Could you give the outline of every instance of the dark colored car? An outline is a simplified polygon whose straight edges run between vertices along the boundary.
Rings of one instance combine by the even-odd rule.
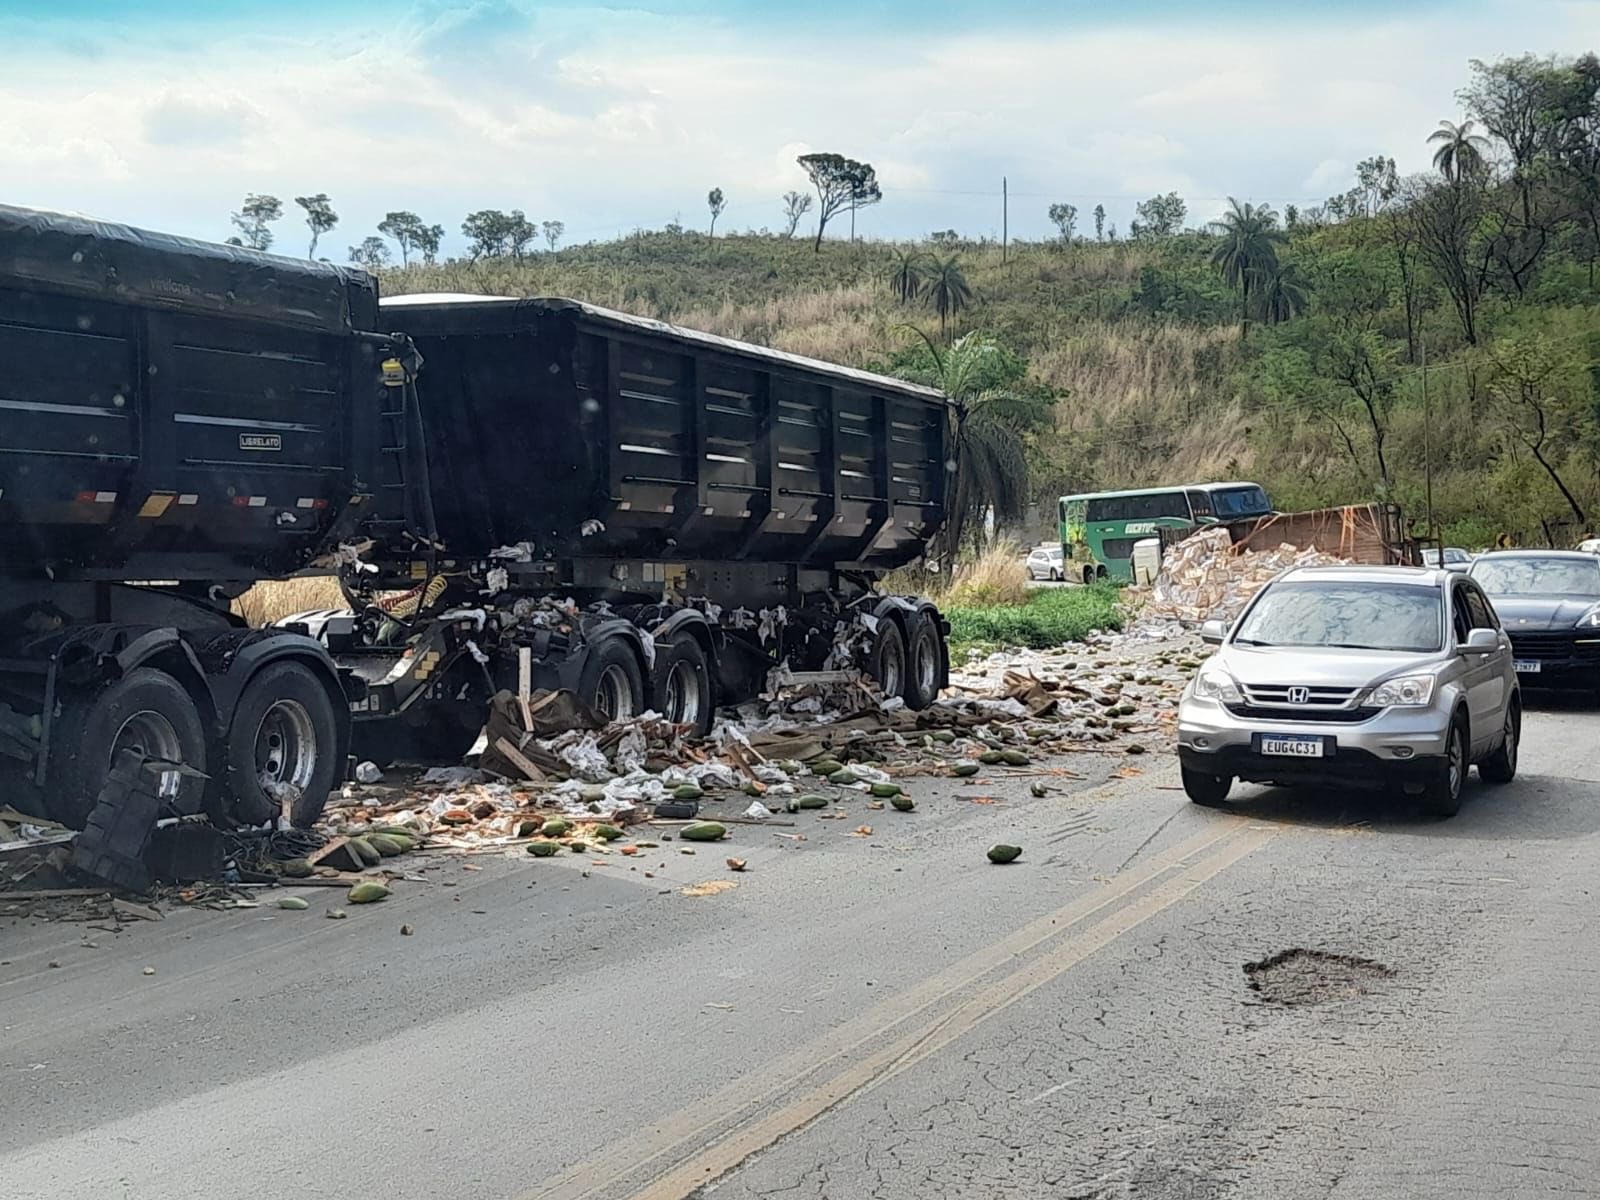
[[[1522,683],[1537,687],[1600,689],[1600,557],[1573,551],[1516,550],[1484,553],[1474,561],[1469,573],[1490,598],[1511,641],[1516,670]]]

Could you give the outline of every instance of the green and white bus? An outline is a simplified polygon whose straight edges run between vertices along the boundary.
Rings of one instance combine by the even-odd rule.
[[[1264,488],[1252,482],[1227,482],[1080,494],[1062,497],[1059,506],[1060,533],[1068,578],[1077,575],[1085,582],[1106,578],[1129,583],[1133,578],[1131,562],[1136,542],[1158,535],[1162,528],[1192,530],[1206,525],[1270,514],[1273,510]]]

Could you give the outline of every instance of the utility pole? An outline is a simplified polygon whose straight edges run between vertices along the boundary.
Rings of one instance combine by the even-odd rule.
[[[1422,395],[1424,407],[1425,504],[1428,535],[1437,541],[1438,532],[1435,524],[1432,493],[1431,454],[1431,408],[1428,389],[1428,380],[1426,342],[1425,337],[1419,337]]]
[[[1004,266],[1008,259],[1008,179],[1003,175],[1002,182],[1002,262]]]

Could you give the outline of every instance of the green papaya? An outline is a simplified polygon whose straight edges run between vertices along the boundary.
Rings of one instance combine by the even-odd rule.
[[[831,784],[837,786],[846,786],[860,782],[860,777],[852,770],[846,767],[827,775],[827,781]]]
[[[981,764],[988,765],[997,765],[1004,761],[1003,753],[998,750],[988,750],[978,755],[978,760]]]
[[[704,791],[697,785],[691,783],[678,786],[673,793],[673,799],[680,801],[697,800],[704,796]]]
[[[309,877],[313,871],[311,864],[303,857],[282,862],[278,869],[280,874],[286,877],[295,878]]]
[[[817,776],[826,777],[842,769],[844,764],[831,758],[818,759],[809,764],[810,771]]]
[[[566,835],[573,827],[571,822],[559,817],[552,817],[545,821],[539,831],[546,837],[556,838]]]
[[[820,795],[806,795],[801,797],[795,802],[798,810],[811,810],[825,808],[830,802],[828,798]]]
[[[995,844],[988,849],[987,854],[989,862],[997,864],[1005,864],[1013,862],[1022,854],[1021,848],[1013,845],[1003,844]]]
[[[592,835],[602,841],[609,842],[622,837],[624,832],[621,828],[608,824],[597,824],[592,831]]]
[[[379,834],[371,834],[366,839],[381,857],[395,857],[403,852],[401,844],[395,839],[387,835]]]
[[[980,768],[978,764],[973,762],[960,762],[952,766],[951,771],[952,775],[963,778],[974,776],[979,772]]]
[[[537,841],[530,843],[527,847],[527,852],[536,857],[551,857],[558,853],[560,848],[559,843],[551,841]]]
[[[905,812],[913,811],[915,808],[915,801],[912,797],[901,794],[896,794],[890,798],[891,804],[895,810]]]
[[[347,895],[348,902],[354,904],[361,904],[379,902],[388,898],[391,893],[389,888],[383,884],[372,880],[365,880],[352,886]]]
[[[874,782],[870,788],[871,795],[878,798],[892,798],[901,795],[903,790],[898,784],[882,782]]]
[[[945,744],[953,743],[956,739],[954,732],[946,729],[940,729],[932,732],[931,736],[934,741]]]
[[[1018,750],[1009,749],[1001,752],[1001,759],[1003,763],[1013,766],[1027,766],[1030,762],[1029,756]]]
[[[587,853],[590,848],[588,843],[580,839],[575,839],[567,843],[569,849],[572,853],[579,854]]]
[[[378,849],[372,845],[368,839],[363,837],[353,837],[348,840],[347,845],[360,860],[364,866],[376,866],[381,860],[382,856]]]
[[[680,838],[691,841],[714,841],[719,840],[725,836],[726,830],[722,824],[710,821],[701,821],[684,826],[680,831]]]
[[[283,896],[276,901],[276,906],[280,909],[297,911],[306,910],[309,906],[306,900],[297,896]]]

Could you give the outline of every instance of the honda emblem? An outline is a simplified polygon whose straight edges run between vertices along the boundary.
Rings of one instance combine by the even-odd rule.
[[[1309,689],[1306,687],[1291,687],[1287,689],[1287,702],[1294,705],[1303,705],[1309,702]]]

